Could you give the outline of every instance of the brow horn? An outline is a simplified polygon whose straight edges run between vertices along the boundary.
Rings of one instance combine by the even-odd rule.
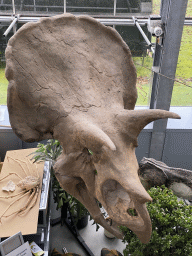
[[[75,128],[75,129],[79,135],[79,139],[80,143],[85,145],[86,147],[94,150],[94,149],[96,150],[102,146],[105,146],[114,151],[115,149],[116,151],[116,147],[112,141],[106,133],[104,132],[98,127],[91,123],[87,121],[82,121],[84,122],[78,123],[77,128]]]
[[[158,109],[149,109],[145,110],[126,110],[122,111],[118,117],[122,122],[126,123],[126,129],[136,136],[137,137],[143,128],[148,124],[153,121],[160,119],[164,119],[168,118],[179,119],[181,118],[178,114],[164,110]]]
[[[94,152],[96,152],[100,150],[102,146],[105,146],[111,150],[113,151],[117,150],[115,145],[108,135],[104,132],[97,126],[86,120],[82,120],[84,121],[68,121],[68,123],[63,124],[63,122],[60,123],[55,127],[54,132],[54,137],[63,143],[63,148],[66,148],[66,144],[70,153],[70,147],[72,150],[75,144],[78,148],[86,147]],[[73,140],[73,143],[69,142]]]

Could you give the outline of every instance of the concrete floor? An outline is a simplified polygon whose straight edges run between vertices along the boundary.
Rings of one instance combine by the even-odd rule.
[[[96,231],[96,226],[92,225],[93,221],[89,221],[87,227],[81,230],[79,230],[79,232],[82,237],[87,245],[95,256],[100,256],[101,254],[101,248],[115,249],[122,253],[123,255],[123,251],[125,247],[125,244],[120,240],[115,238],[111,239],[107,238],[104,234],[104,230],[101,226],[97,232]],[[61,253],[63,253],[62,248],[65,246],[68,252],[80,254],[82,256],[89,256],[89,255],[83,248],[76,239],[64,223],[62,227],[60,223],[50,228],[50,251],[51,251],[55,248]],[[54,203],[52,197],[51,200],[51,219],[56,219],[54,218],[60,217],[60,211],[57,211]]]

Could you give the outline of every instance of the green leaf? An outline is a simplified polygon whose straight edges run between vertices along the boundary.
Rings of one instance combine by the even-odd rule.
[[[89,154],[92,155],[93,155],[93,153],[89,148],[88,150]]]
[[[61,208],[63,205],[63,199],[61,197],[60,200],[58,204],[58,208]]]

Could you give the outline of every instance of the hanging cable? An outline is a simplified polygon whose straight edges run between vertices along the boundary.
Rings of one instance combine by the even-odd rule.
[[[140,64],[136,62],[133,64],[137,65],[142,66],[142,67],[147,69],[159,75],[171,80],[177,82],[186,86],[192,88],[192,86],[188,85],[187,84],[176,79],[171,78],[156,71],[152,70],[151,69]]]

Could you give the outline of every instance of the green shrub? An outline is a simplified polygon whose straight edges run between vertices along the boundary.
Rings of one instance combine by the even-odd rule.
[[[183,201],[178,201],[176,196],[173,193],[173,192],[164,186],[161,187],[153,188],[147,191],[153,199],[153,202],[147,203],[147,208],[151,218],[152,224],[152,234],[150,242],[147,244],[142,244],[135,234],[126,227],[121,227],[125,235],[123,242],[127,243],[126,248],[124,251],[125,256],[131,255],[132,256],[168,256],[172,255],[177,256],[177,255],[188,256],[192,256],[192,207],[184,204]]]

